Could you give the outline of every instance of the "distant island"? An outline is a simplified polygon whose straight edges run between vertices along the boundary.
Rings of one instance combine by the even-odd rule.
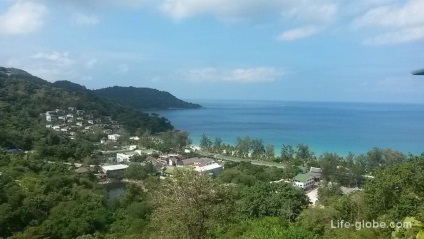
[[[177,98],[173,95],[168,92],[164,91],[160,91],[155,89],[148,88],[126,87],[115,86],[96,90],[94,90],[95,94],[102,96],[107,97],[120,104],[135,109],[171,109],[200,108],[201,105],[183,101]]]

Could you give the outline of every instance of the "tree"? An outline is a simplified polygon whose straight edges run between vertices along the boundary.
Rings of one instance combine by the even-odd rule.
[[[375,178],[366,183],[364,192],[365,194],[365,201],[368,206],[368,214],[370,219],[385,215],[393,221],[400,220],[408,216],[419,216],[419,210],[424,204],[424,186],[422,182],[424,182],[424,162],[422,158],[409,163],[393,165],[383,169],[376,170],[374,174]]]
[[[173,178],[165,181],[161,188],[154,194],[153,202],[155,202],[155,208],[152,216],[153,224],[156,229],[155,234],[156,238],[186,238],[195,239],[206,238],[209,232],[218,227],[225,226],[232,215],[234,211],[235,197],[234,193],[237,189],[232,186],[226,186],[220,185],[208,177],[199,175],[195,172],[191,171],[177,169]]]
[[[138,180],[142,180],[147,178],[148,177],[148,173],[144,166],[143,166],[139,164],[131,164],[125,171],[124,176],[125,178]]]
[[[206,149],[207,150],[211,148],[212,144],[212,142],[210,138],[206,136],[207,135],[203,133],[201,136],[200,141],[200,146],[202,149]]]
[[[251,145],[250,147],[252,150],[252,157],[256,159],[261,158],[265,155],[265,148],[263,142],[263,140],[259,139],[254,139],[251,141]]]
[[[214,151],[220,153],[221,153],[222,145],[222,139],[220,137],[216,137],[214,140],[213,147]]]
[[[280,157],[282,162],[290,162],[292,160],[295,153],[295,152],[292,146],[290,145],[283,145],[281,149]]]
[[[219,238],[226,239],[268,239],[279,238],[302,239],[315,239],[319,236],[305,229],[293,224],[291,224],[286,220],[276,217],[263,217],[256,219],[251,219],[246,221],[242,221],[235,225],[227,232]]]
[[[339,184],[335,183],[332,183],[324,182],[322,183],[321,183],[318,189],[318,198],[321,205],[323,205],[328,206],[330,203],[332,198],[335,197],[342,195],[342,192]]]
[[[251,141],[250,137],[246,136],[245,138],[237,137],[236,140],[236,144],[235,149],[236,147],[236,153],[238,157],[247,158],[249,157],[250,150],[252,147],[252,139]]]
[[[239,204],[238,208],[241,214],[249,218],[257,218],[265,216],[270,216],[281,217],[288,220],[294,220],[298,214],[299,215],[303,208],[307,206],[309,202],[303,191],[295,188],[291,185],[286,183],[278,183],[260,182],[251,187],[244,189],[242,193],[242,198]]]
[[[331,230],[331,220],[335,221],[340,220],[340,213],[332,207],[311,207],[302,211],[297,219],[297,223],[309,231],[322,235],[324,234],[326,230]]]
[[[265,158],[269,160],[270,160],[274,159],[275,155],[275,151],[274,146],[275,145],[269,144],[265,147]]]
[[[314,153],[310,151],[309,147],[307,145],[301,144],[296,145],[297,151],[296,153],[299,158],[307,161],[308,160],[312,159],[312,158],[314,155]]]

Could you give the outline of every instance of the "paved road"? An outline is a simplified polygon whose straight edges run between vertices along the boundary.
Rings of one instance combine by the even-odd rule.
[[[263,166],[274,167],[280,168],[284,168],[286,165],[282,163],[278,163],[274,162],[263,161],[251,159],[246,159],[228,156],[223,155],[219,154],[214,154],[207,152],[201,152],[199,153],[205,156],[212,155],[217,159],[232,161],[237,162],[250,162],[251,164]]]

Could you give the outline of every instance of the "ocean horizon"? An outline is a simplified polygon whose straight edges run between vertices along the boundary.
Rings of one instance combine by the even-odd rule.
[[[350,152],[357,154],[365,153],[374,147],[389,148],[407,154],[419,155],[424,152],[424,104],[394,103],[360,103],[338,102],[305,102],[283,101],[249,100],[190,100],[190,102],[201,104],[204,108],[192,109],[153,110],[148,112],[154,112],[169,119],[176,128],[188,132],[195,145],[199,145],[200,137],[204,132],[210,138],[220,137],[224,143],[235,145],[236,138],[248,136],[257,139],[262,139],[265,145],[273,144],[278,156],[283,145],[291,145],[306,144],[317,155],[327,152],[337,153],[343,157]]]

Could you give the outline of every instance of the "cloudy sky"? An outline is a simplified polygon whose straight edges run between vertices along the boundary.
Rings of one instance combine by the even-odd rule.
[[[0,66],[20,68],[49,81],[69,80],[95,89],[113,85],[147,87],[169,91],[178,97],[186,99],[236,99],[326,101],[395,102],[409,102],[424,103],[424,77],[411,76],[410,71],[424,67],[424,0],[204,0],[0,0]]]

